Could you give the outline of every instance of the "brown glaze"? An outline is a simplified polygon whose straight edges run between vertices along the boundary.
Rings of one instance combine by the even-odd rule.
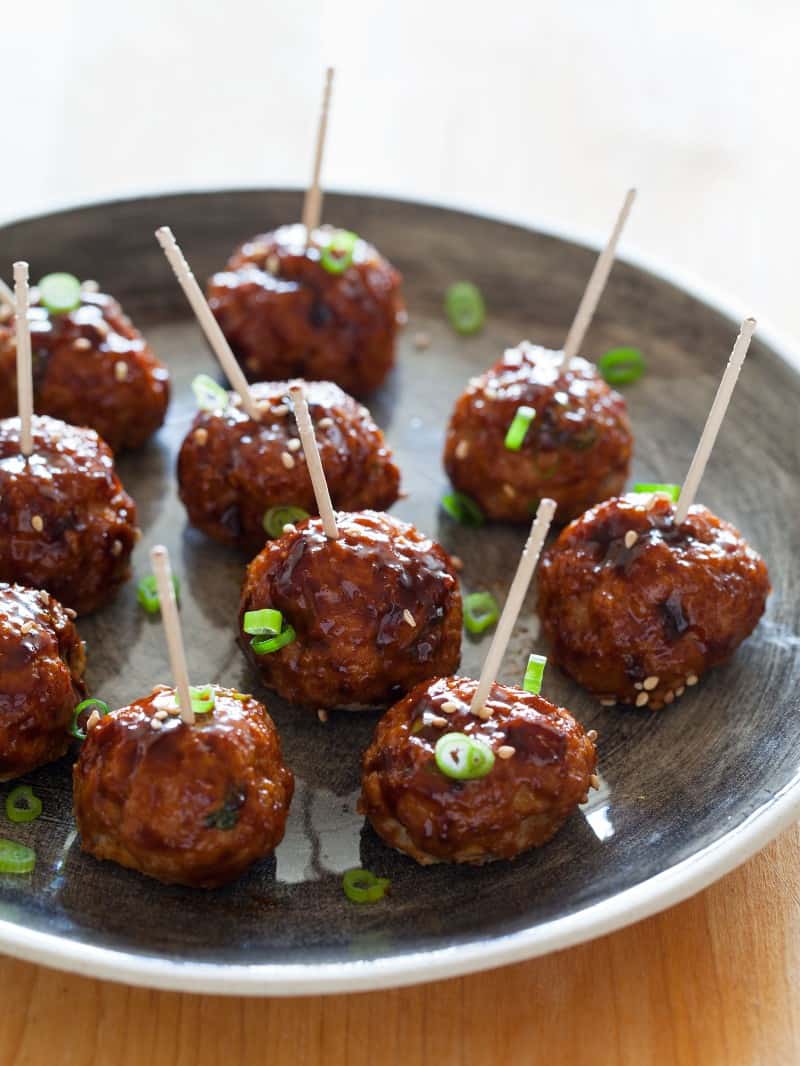
[[[141,446],[163,424],[169,400],[169,374],[113,297],[83,290],[80,307],[68,313],[51,315],[45,307],[34,304],[29,311],[34,378],[34,403],[36,412],[76,425],[94,428],[114,451]],[[0,325],[0,418],[10,417],[17,412],[15,329],[8,315]]]
[[[387,843],[424,864],[447,861],[476,864],[513,857],[550,839],[580,802],[585,801],[596,766],[595,744],[568,711],[520,689],[495,683],[485,706],[493,713],[484,721],[468,711],[478,682],[468,678],[447,677],[420,684],[386,713],[378,723],[372,743],[364,755],[360,809]],[[439,737],[454,731],[485,742],[496,753],[493,767],[485,777],[472,780],[454,780],[438,769],[434,752]],[[509,758],[502,758],[497,751],[508,746],[515,749]]]
[[[0,582],[0,781],[13,778],[60,757],[66,751],[69,740],[68,730],[75,706],[87,695],[84,680],[85,657],[84,646],[72,621],[74,614],[46,592]]]
[[[231,403],[225,411],[200,411],[184,441],[177,461],[180,492],[191,523],[216,540],[256,552],[268,538],[263,526],[264,513],[272,506],[294,505],[312,514],[316,513],[315,497],[287,391],[296,381],[263,383],[251,386],[251,392],[263,414],[257,424],[241,409],[239,397],[231,393]],[[334,506],[344,510],[387,509],[398,497],[400,473],[381,433],[367,410],[330,382],[309,382],[305,389],[323,466]]]
[[[48,417],[33,417],[33,454],[26,459],[19,450],[19,418],[0,421],[0,580],[46,589],[66,606],[81,614],[89,613],[107,602],[130,574],[129,559],[138,535],[135,505],[116,475],[111,451],[93,430],[75,427]]]
[[[448,426],[444,455],[444,466],[455,488],[472,497],[490,520],[529,522],[541,498],[546,496],[557,501],[557,521],[567,522],[598,501],[621,492],[628,474],[632,450],[632,436],[624,399],[607,385],[593,365],[581,358],[573,359],[566,373],[556,364],[562,354],[524,343],[505,352],[503,358],[484,374],[472,380],[457,401]],[[525,405],[537,411],[519,451],[508,450],[503,443],[518,407]]]
[[[250,865],[272,852],[283,837],[294,785],[293,774],[283,764],[279,735],[265,707],[254,698],[215,686],[216,702],[213,712],[196,716],[195,725],[187,725],[172,713],[158,730],[153,729],[154,717],[161,709],[175,709],[174,689],[158,685],[151,694],[106,716],[90,729],[73,772],[75,814],[84,850],[101,859],[109,859],[165,882],[208,888],[219,886],[241,875]]]
[[[224,272],[213,275],[208,286],[209,303],[234,351],[250,380],[275,380],[296,377],[333,381],[351,394],[362,396],[379,387],[394,363],[396,331],[404,313],[400,275],[368,242],[358,239],[352,263],[342,274],[331,274],[321,266],[319,246],[327,244],[334,229],[326,226],[314,231],[313,240],[306,249],[304,226],[288,225],[246,241],[231,257]]]
[[[605,501],[565,528],[541,561],[539,572],[539,609],[554,661],[599,698],[658,709],[674,700],[707,669],[728,659],[755,627],[764,610],[770,586],[766,565],[735,528],[700,505],[691,506],[686,522],[676,528],[673,503],[665,496],[631,496]],[[638,535],[634,545],[626,548],[625,535],[631,531]]]
[[[249,566],[241,595],[240,640],[265,684],[293,703],[314,708],[385,706],[422,680],[456,670],[460,656],[462,613],[460,593],[450,558],[440,545],[411,526],[382,513],[366,511],[337,515],[338,540],[326,539],[319,519],[306,520],[296,530],[268,543]],[[268,607],[280,610],[296,632],[295,641],[276,652],[257,656],[250,647],[250,639],[241,629],[244,612]]]

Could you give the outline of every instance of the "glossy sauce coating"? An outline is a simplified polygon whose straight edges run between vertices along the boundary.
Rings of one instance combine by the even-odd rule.
[[[657,709],[672,702],[707,669],[728,659],[755,627],[764,610],[770,586],[766,565],[735,528],[698,504],[691,507],[684,525],[675,528],[673,503],[665,496],[631,496],[605,501],[565,528],[541,561],[539,569],[539,608],[544,630],[551,643],[551,659],[599,698]],[[626,535],[636,533],[635,542],[626,547]]]
[[[218,541],[257,551],[267,539],[263,524],[264,513],[273,506],[294,505],[314,515],[317,505],[287,391],[294,382],[261,383],[250,387],[263,415],[257,424],[243,410],[235,393],[226,411],[200,411],[183,443],[177,464],[180,493],[191,523]],[[386,509],[397,499],[400,475],[381,433],[367,410],[330,382],[311,382],[306,387],[306,395],[325,474],[334,506],[345,510]]]
[[[169,400],[169,374],[115,300],[106,294],[82,291],[81,305],[69,313],[51,314],[45,307],[34,304],[29,311],[34,380],[34,405],[37,413],[96,430],[113,451],[141,446],[163,424]],[[8,315],[0,325],[0,417],[10,417],[17,412],[15,328]]]
[[[468,678],[447,677],[420,684],[380,719],[371,745],[364,754],[360,809],[387,843],[424,864],[447,861],[477,864],[514,857],[549,840],[579,803],[585,801],[596,766],[595,743],[567,711],[519,688],[494,684],[486,706],[493,714],[484,721],[468,711],[478,682]],[[442,773],[433,754],[439,737],[452,732],[463,733],[488,745],[496,756],[488,775],[474,780],[456,780]]]
[[[444,455],[444,466],[455,488],[474,499],[488,519],[529,523],[540,499],[546,496],[557,501],[557,521],[567,522],[596,502],[621,492],[628,474],[632,450],[632,436],[624,399],[607,385],[594,366],[581,358],[573,359],[566,373],[556,364],[561,354],[525,342],[510,350],[482,376],[473,379],[457,401],[448,426]],[[505,436],[520,406],[532,407],[536,412],[518,452],[505,448]]]
[[[135,505],[116,475],[111,451],[92,429],[77,428],[51,418],[33,417],[33,454],[26,459],[19,450],[19,419],[13,418],[0,421],[0,580],[46,589],[66,606],[80,614],[89,613],[107,602],[130,574],[129,559],[138,535]]]
[[[326,539],[319,519],[308,520],[276,540],[269,542],[248,568],[242,592],[239,639],[265,684],[293,703],[314,708],[385,706],[423,679],[451,672],[457,667],[460,656],[462,613],[460,592],[449,556],[439,545],[412,526],[379,512],[338,513],[339,540]],[[251,650],[250,639],[241,629],[244,612],[268,607],[278,609],[296,632],[296,640],[278,651],[258,656]]]
[[[74,615],[46,592],[0,582],[0,780],[6,780],[26,773],[63,755],[69,743],[68,730],[75,706],[87,695],[84,680],[85,657],[84,648],[72,620]]]
[[[170,711],[158,729],[153,728],[157,713],[175,708],[174,689],[161,685],[149,695],[105,716],[89,732],[73,772],[75,814],[83,849],[99,859],[108,859],[165,882],[210,888],[237,878],[253,863],[272,852],[282,839],[293,790],[293,776],[283,763],[279,735],[265,707],[252,697],[216,687],[216,705],[211,713],[196,716],[195,725],[186,725]]]
[[[335,382],[349,393],[360,397],[379,387],[394,363],[396,331],[404,313],[400,275],[369,243],[357,240],[352,263],[341,275],[328,272],[320,263],[320,245],[326,245],[336,231],[326,226],[314,231],[312,243],[306,248],[304,226],[288,225],[245,242],[232,256],[225,271],[211,277],[208,287],[209,303],[249,380],[274,380],[298,377]]]

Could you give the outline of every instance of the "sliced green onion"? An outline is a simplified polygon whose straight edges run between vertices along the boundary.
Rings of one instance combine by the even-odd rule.
[[[645,369],[645,362],[640,350],[630,347],[620,347],[607,352],[598,360],[598,368],[605,381],[612,386],[631,384],[641,377]]]
[[[680,485],[669,483],[638,483],[633,486],[633,493],[638,494],[651,494],[660,493],[668,495],[673,502],[677,503],[679,499],[681,489]]]
[[[308,518],[310,514],[301,508],[290,505],[280,505],[268,509],[263,518],[263,526],[268,536],[274,539],[281,536],[286,525],[300,522]]]
[[[492,769],[495,759],[492,749],[481,741],[461,733],[453,733],[443,734],[437,742],[434,751],[436,763],[440,771],[448,777],[458,780],[478,779],[487,775]]]
[[[229,393],[209,376],[205,374],[199,374],[193,380],[191,386],[195,396],[198,407],[202,410],[224,410],[228,407],[230,400]]]
[[[546,656],[531,654],[528,660],[523,681],[523,689],[527,692],[534,694],[539,695],[541,691],[543,676],[547,660]]]
[[[70,312],[81,305],[81,285],[79,279],[69,273],[53,273],[47,275],[40,280],[38,286],[40,303],[52,314],[61,314]]]
[[[31,872],[34,868],[36,859],[35,852],[30,848],[7,839],[0,839],[0,873],[11,874],[23,874]]]
[[[485,304],[480,290],[473,283],[461,281],[451,284],[446,291],[444,305],[445,312],[450,323],[457,332],[463,335],[473,334],[480,330],[485,320]]]
[[[274,636],[280,634],[283,623],[283,617],[281,611],[266,608],[258,610],[245,612],[242,629],[248,635],[262,636],[267,635]]]
[[[334,274],[341,274],[352,264],[356,245],[358,238],[357,234],[346,230],[337,230],[332,236],[330,240],[321,252],[320,263],[327,272]]]
[[[90,698],[79,703],[74,710],[69,732],[72,736],[82,741],[86,739],[86,731],[82,729],[79,724],[79,719],[85,712],[89,712],[87,718],[91,716],[92,710],[96,710],[102,718],[110,713],[110,706],[103,701],[95,698]]]
[[[5,805],[6,816],[10,821],[18,823],[30,822],[38,818],[42,811],[42,802],[34,793],[30,786],[18,786],[12,790],[6,798]]]
[[[277,635],[268,639],[264,640],[254,637],[251,641],[251,646],[256,655],[269,654],[279,650],[291,643],[296,639],[296,632],[292,626],[287,626],[284,630]]]
[[[190,686],[189,693],[190,691],[191,708],[194,713],[200,715],[209,713],[215,708],[216,695],[212,686],[208,685],[206,686]],[[180,706],[179,691],[175,689],[175,702],[176,706]]]
[[[155,575],[148,575],[139,581],[137,587],[137,600],[148,614],[157,614],[160,610],[160,603]],[[172,579],[176,602],[180,597],[180,584],[178,578],[173,574]]]
[[[488,628],[496,623],[499,617],[499,607],[494,597],[489,592],[478,592],[467,595],[463,600],[464,618],[464,625],[471,634],[481,634]]]
[[[504,445],[507,450],[519,451],[523,443],[531,423],[535,417],[536,413],[535,409],[524,405],[518,408],[506,434]]]
[[[378,877],[366,869],[359,868],[346,871],[342,879],[342,885],[345,896],[352,902],[357,904],[377,902],[385,896],[390,887],[391,883],[389,879]]]
[[[485,520],[482,512],[476,502],[466,494],[459,492],[453,492],[442,497],[441,506],[451,517],[461,524],[473,528],[482,526]]]

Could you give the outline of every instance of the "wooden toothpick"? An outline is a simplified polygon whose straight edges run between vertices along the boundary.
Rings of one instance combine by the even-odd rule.
[[[15,297],[11,288],[0,277],[0,302],[3,302],[13,309],[15,308]]]
[[[604,289],[613,264],[617,245],[624,226],[636,197],[636,189],[630,189],[627,193],[608,242],[598,258],[576,313],[565,340],[561,363],[563,370],[568,370],[571,361],[579,351]]]
[[[339,533],[327,483],[321,461],[304,389],[299,385],[294,385],[289,389],[294,408],[295,416],[318,509],[326,536],[330,539],[338,539]]]
[[[244,409],[250,417],[256,421],[260,420],[260,412],[252,397],[247,381],[203,293],[170,228],[164,225],[156,231],[156,236],[177,278],[220,365],[230,384],[240,397]]]
[[[305,228],[306,245],[310,242],[311,236],[320,223],[322,204],[322,192],[320,184],[320,178],[327,128],[328,115],[334,75],[334,67],[328,67],[326,73],[315,150],[311,182],[305,194],[302,216],[302,223]]]
[[[470,708],[471,712],[479,717],[489,717],[485,705],[501,664],[507,645],[516,622],[556,509],[555,501],[546,498],[541,500],[506,600],[494,637],[490,646]]]
[[[178,695],[180,716],[183,722],[190,725],[194,724],[195,718],[192,705],[187,666],[168,551],[162,544],[151,548],[150,556],[157,587],[160,608],[172,673]]]
[[[756,320],[748,317],[743,322],[705,424],[704,428],[681,490],[675,514],[676,525],[683,523],[694,500],[709,457],[728,406],[756,326]]]
[[[18,410],[20,422],[20,450],[24,457],[30,456],[33,450],[32,430],[33,396],[32,363],[30,329],[28,317],[29,301],[29,288],[28,283],[29,271],[28,262],[18,261],[13,264],[16,341],[16,363]]]

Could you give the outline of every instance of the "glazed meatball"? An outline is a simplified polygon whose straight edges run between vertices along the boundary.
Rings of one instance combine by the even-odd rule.
[[[503,358],[481,377],[473,379],[456,403],[448,426],[443,465],[456,489],[473,498],[488,519],[528,523],[542,497],[554,498],[558,506],[556,521],[567,522],[597,502],[621,492],[627,478],[632,450],[632,436],[624,399],[606,384],[593,365],[576,356],[564,372],[560,366],[561,353],[524,343],[505,352]],[[536,411],[518,451],[505,446],[506,435],[517,411],[523,405]]]
[[[136,524],[136,507],[116,475],[111,451],[93,430],[75,427],[49,417],[33,417],[33,452],[27,459],[21,454],[19,418],[0,421],[0,580],[45,589],[78,614],[89,613],[107,602],[130,574],[129,559],[139,533]]]
[[[248,568],[242,592],[239,622],[242,644],[266,684],[294,704],[323,709],[385,706],[423,679],[454,671],[459,663],[462,619],[461,596],[449,556],[439,545],[412,526],[379,512],[338,513],[339,539],[328,540],[319,519],[306,520],[295,529],[268,543]],[[269,607],[281,611],[286,625],[294,628],[295,640],[276,651],[257,655],[243,626],[245,612]]]
[[[295,377],[332,381],[355,396],[362,396],[379,387],[394,363],[396,331],[405,314],[399,273],[369,244],[358,238],[350,265],[340,273],[330,273],[322,264],[325,248],[337,231],[325,226],[316,230],[307,249],[303,225],[289,225],[247,241],[232,255],[225,272],[213,275],[208,286],[209,303],[242,367],[250,380],[274,380]]]
[[[593,733],[587,734],[566,709],[554,706],[544,698],[510,686],[494,684],[484,708],[492,713],[486,720],[475,716],[468,710],[478,682],[467,678],[447,677],[420,684],[382,717],[364,758],[360,808],[385,842],[424,864],[451,862],[478,864],[513,857],[550,839],[595,783],[596,753]],[[460,733],[489,746],[495,759],[487,775],[466,781],[452,778],[440,769],[435,756],[437,741],[447,733]]]
[[[75,815],[83,850],[100,859],[108,859],[164,882],[206,888],[214,888],[238,877],[252,864],[272,852],[283,837],[294,784],[292,772],[283,763],[279,735],[265,707],[252,697],[215,686],[215,706],[210,713],[196,716],[194,725],[184,724],[178,716],[174,689],[158,685],[151,694],[100,719],[89,731],[73,773]]]
[[[673,502],[665,495],[632,495],[603,502],[565,528],[542,560],[539,570],[539,608],[544,630],[552,645],[551,659],[606,704],[617,702],[656,709],[671,703],[707,669],[728,659],[755,627],[764,610],[770,586],[766,565],[735,528],[698,504],[691,507],[685,523],[675,526]]]
[[[84,648],[72,620],[75,615],[46,592],[0,582],[0,780],[6,780],[28,772],[63,755],[69,742],[68,730],[75,707],[87,695],[83,678],[85,663]]]
[[[169,400],[169,379],[167,371],[114,299],[104,294],[82,290],[81,305],[68,313],[50,314],[47,309],[34,303],[29,314],[34,378],[34,404],[36,412],[96,430],[114,451],[139,447],[163,424]],[[15,328],[9,314],[0,325],[0,417],[10,417],[17,412]]]
[[[182,446],[178,462],[180,493],[191,523],[217,541],[257,551],[267,538],[263,522],[266,511],[273,507],[291,505],[310,513],[317,512],[314,493],[287,392],[297,381],[255,384],[250,390],[263,415],[257,424],[242,410],[238,395],[232,394],[226,410],[200,411]],[[400,474],[379,430],[368,411],[330,382],[308,383],[305,391],[333,504],[345,510],[386,509],[398,498]]]

